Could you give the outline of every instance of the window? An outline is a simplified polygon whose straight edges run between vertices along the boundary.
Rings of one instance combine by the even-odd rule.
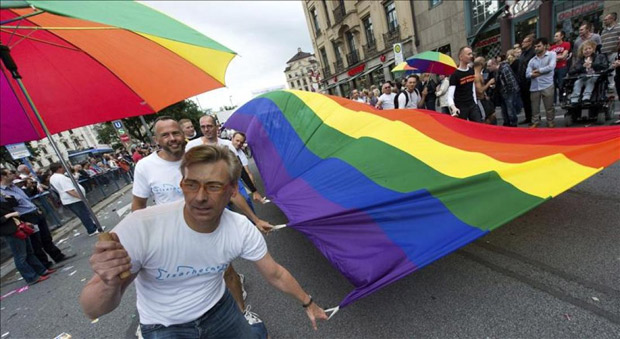
[[[367,40],[367,44],[370,46],[374,46],[375,44],[375,40],[373,27],[372,22],[370,15],[363,19],[363,25]]]
[[[70,148],[68,143],[65,141],[62,142],[62,143],[66,149],[69,149]]]
[[[303,78],[303,84],[306,85],[307,85],[307,83],[306,78]]]
[[[41,149],[43,153],[43,154],[47,155],[48,153],[48,151],[46,147],[42,147]]]
[[[301,87],[301,84],[299,79],[295,82],[297,82],[297,86],[300,87]]]
[[[305,91],[309,91],[309,88],[306,86],[304,87]]]
[[[471,23],[471,33],[476,32],[477,30],[485,21],[499,10],[499,5],[498,0],[471,0],[470,5],[471,13],[470,11]]]
[[[356,46],[354,36],[349,30],[346,34],[347,42],[351,53],[356,53]]]
[[[295,87],[294,82],[291,82],[290,84],[290,88],[294,88]]]
[[[68,129],[68,133],[71,135],[74,134],[73,130],[71,129],[69,131]]]
[[[342,61],[342,57],[340,52],[340,48],[338,44],[336,42],[332,41],[332,43],[334,51],[336,57],[336,61],[337,63],[341,63]]]
[[[325,68],[328,68],[328,60],[325,48],[323,47],[321,48],[320,49],[320,53],[323,64]]]
[[[288,78],[290,79],[291,78],[291,74],[288,74]]]
[[[325,17],[327,22],[327,26],[329,27],[331,26],[331,22],[330,22],[326,0],[322,0],[323,7],[325,12]]]
[[[316,8],[313,8],[311,11],[312,18],[314,27],[315,35],[317,37],[321,35],[321,33],[318,18],[318,14]]]
[[[39,168],[40,168],[44,167],[41,162],[42,161],[36,161],[37,164]]]
[[[393,0],[385,5],[386,16],[388,25],[388,31],[393,32],[391,31],[395,31],[398,27],[398,23],[396,13],[395,4]]]
[[[443,0],[430,0],[430,8],[432,8],[436,6],[437,6],[442,3]]]

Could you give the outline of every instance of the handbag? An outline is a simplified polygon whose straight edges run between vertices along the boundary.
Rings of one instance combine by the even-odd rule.
[[[19,239],[24,240],[34,233],[35,233],[35,229],[29,223],[21,221],[17,218],[13,218],[13,220],[17,226],[17,230],[13,236],[14,236]]]

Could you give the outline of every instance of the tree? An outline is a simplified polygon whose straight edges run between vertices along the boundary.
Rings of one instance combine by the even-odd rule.
[[[0,162],[12,164],[15,168],[21,164],[21,161],[17,160],[15,160],[11,157],[10,153],[6,148],[5,146],[1,146],[0,149]],[[30,152],[32,156],[28,158],[31,161],[37,160],[35,158],[39,156],[39,151],[38,149],[31,146],[30,142],[25,142],[26,146]]]
[[[199,108],[197,104],[190,100],[184,100],[164,108],[155,114],[147,115],[143,116],[148,128],[152,128],[153,122],[160,116],[169,116],[176,120],[186,118],[191,120],[194,124],[195,128],[199,128],[198,123],[199,118],[205,114]],[[140,117],[129,117],[122,120],[127,132],[133,140],[148,143],[150,141],[141,121]],[[102,124],[97,128],[98,140],[104,143],[114,145],[115,141],[117,144],[119,140],[116,130],[109,121]]]

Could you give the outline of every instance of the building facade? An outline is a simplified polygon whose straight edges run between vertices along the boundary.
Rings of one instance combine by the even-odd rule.
[[[620,0],[418,0],[348,1],[306,0],[303,5],[310,34],[323,74],[323,81],[329,94],[348,96],[352,88],[362,89],[393,79],[390,69],[395,65],[393,44],[401,42],[404,58],[429,50],[439,51],[451,56],[456,60],[459,48],[466,45],[472,46],[476,54],[489,57],[504,53],[528,34],[533,33],[540,37],[546,37],[551,41],[556,30],[565,30],[569,41],[575,41],[580,23],[584,20],[592,22],[597,33],[601,31],[603,15],[612,12],[620,13]]]
[[[347,96],[353,88],[366,88],[392,79],[391,69],[395,64],[394,44],[400,43],[403,57],[409,57],[417,52],[414,44],[416,27],[414,25],[412,6],[413,1],[349,1],[305,0],[303,6],[311,38],[320,63],[326,93]]]
[[[284,72],[286,80],[287,86],[290,89],[309,91],[315,92],[318,91],[320,78],[319,66],[314,54],[305,52],[298,48],[297,53],[292,58],[287,61],[287,66]]]
[[[97,133],[94,129],[94,125],[90,125],[65,131],[53,135],[51,135],[63,156],[64,160],[68,158],[68,151],[81,150],[93,147],[102,148],[112,148],[107,145],[102,145],[97,142]],[[37,148],[39,151],[39,156],[33,161],[32,165],[36,168],[41,168],[49,166],[51,163],[60,161],[58,157],[54,151],[48,139],[46,138],[40,140],[31,142],[31,146]]]

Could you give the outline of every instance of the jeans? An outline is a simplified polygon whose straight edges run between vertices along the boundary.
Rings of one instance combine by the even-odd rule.
[[[34,234],[30,237],[33,249],[37,257],[42,264],[47,267],[51,267],[52,263],[48,261],[47,254],[56,262],[63,260],[64,256],[60,249],[54,245],[51,234],[44,215],[40,214],[36,211],[28,213],[19,217],[24,221],[37,225],[40,231]]]
[[[93,220],[92,220],[89,212],[86,205],[81,201],[70,204],[64,206],[68,208],[68,209],[72,211],[81,221],[87,230],[88,234],[91,234],[97,231],[97,227]]]
[[[596,82],[599,76],[594,76],[592,77],[584,78],[580,78],[576,81],[574,85],[572,95],[571,93],[570,99],[571,103],[578,103],[579,99],[582,89],[585,83],[585,88],[583,94],[583,100],[590,100]]]
[[[250,326],[240,310],[227,288],[222,298],[209,310],[197,319],[186,323],[171,325],[167,327],[159,324],[148,325],[140,324],[142,335],[145,339],[162,339],[185,338],[267,338],[267,331],[263,323],[257,324]]]
[[[530,95],[531,95],[532,107],[532,114],[533,122],[540,122],[540,104],[542,100],[545,110],[547,123],[552,123],[554,119],[555,115],[555,109],[553,104],[554,86],[552,85],[547,88],[539,91],[532,91]]]
[[[556,90],[555,93],[554,98],[554,102],[558,102],[558,97],[562,94],[563,88],[563,83],[567,73],[568,73],[568,67],[564,67],[562,68],[557,68],[555,69],[554,78],[554,85]]]
[[[532,106],[530,94],[530,85],[531,83],[528,79],[521,87],[521,98],[525,115],[525,120],[528,124],[532,122]]]
[[[29,239],[22,240],[12,236],[6,236],[4,238],[8,244],[13,255],[15,266],[27,283],[31,283],[35,281],[46,272],[46,268],[41,263],[35,256]]]
[[[501,106],[502,114],[504,122],[504,126],[516,127],[518,122],[516,107],[515,100],[517,99],[518,93],[509,93],[507,94],[502,94],[502,101]]]
[[[448,106],[443,106],[445,107],[440,107],[440,111],[441,113],[450,115],[451,114],[450,110]]]
[[[482,116],[479,108],[477,104],[475,103],[471,105],[463,107],[459,107],[459,105],[456,105],[460,112],[458,116],[459,118],[476,122],[482,122]]]

